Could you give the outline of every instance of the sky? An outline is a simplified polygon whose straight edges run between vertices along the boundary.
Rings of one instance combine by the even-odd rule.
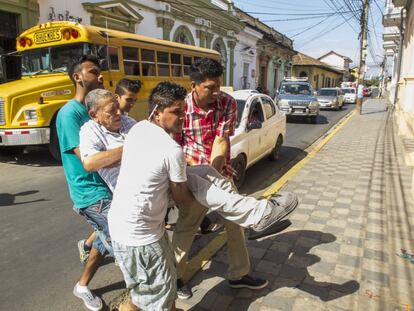
[[[362,7],[362,0],[232,0],[236,6],[295,41],[293,49],[317,58],[332,50],[353,60],[352,66],[357,66],[359,62],[359,39],[360,27],[359,22],[360,12],[357,13],[357,9]],[[369,48],[367,57],[368,71],[366,77],[379,74],[379,64],[383,61],[382,35],[383,31],[382,20],[382,13],[384,9],[384,0],[370,0],[368,42]]]

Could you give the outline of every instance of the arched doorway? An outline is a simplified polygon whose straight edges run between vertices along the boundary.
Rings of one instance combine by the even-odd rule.
[[[304,71],[300,72],[300,73],[299,77],[303,78],[307,78],[308,76],[306,72]]]
[[[173,41],[176,42],[195,46],[195,42],[191,32],[187,26],[181,25],[176,30],[173,37]]]

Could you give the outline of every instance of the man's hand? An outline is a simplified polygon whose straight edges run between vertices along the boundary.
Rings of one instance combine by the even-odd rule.
[[[122,156],[123,146],[106,151],[102,151],[87,157],[82,160],[82,163],[86,171],[90,172],[92,171],[96,171],[102,168],[109,167],[113,167],[119,164],[121,160]]]
[[[221,173],[223,170],[225,163],[226,159],[226,155],[230,148],[230,142],[228,137],[222,137],[216,136],[214,141],[213,144],[211,156],[210,163],[217,171]]]
[[[178,183],[174,182],[170,182],[170,186],[173,198],[176,203],[181,204],[187,204],[192,202],[195,200],[193,195],[189,189],[188,190],[187,184],[186,182]]]

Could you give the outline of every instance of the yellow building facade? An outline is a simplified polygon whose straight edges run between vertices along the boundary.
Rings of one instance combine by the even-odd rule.
[[[327,64],[320,61],[307,55],[302,53],[299,53],[293,57],[293,76],[298,77],[307,77],[309,82],[310,82],[315,90],[326,87],[339,87],[343,79],[343,72],[332,67]]]

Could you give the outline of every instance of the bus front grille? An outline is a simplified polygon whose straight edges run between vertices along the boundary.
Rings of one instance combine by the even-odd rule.
[[[0,125],[5,125],[5,107],[4,109],[5,104],[5,100],[2,98],[0,98]]]

